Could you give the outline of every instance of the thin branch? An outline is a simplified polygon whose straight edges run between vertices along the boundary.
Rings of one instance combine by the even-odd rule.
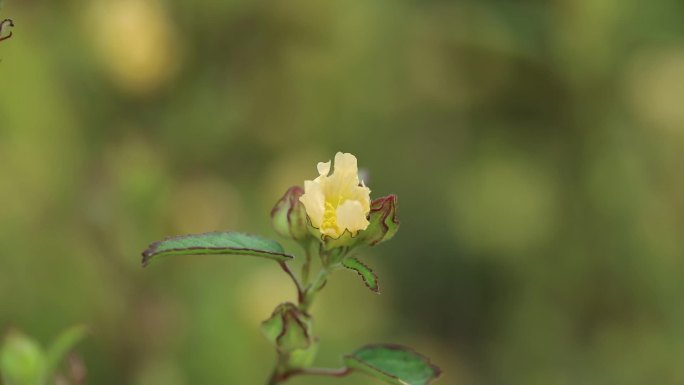
[[[308,368],[306,369],[301,369],[300,375],[317,375],[324,376],[343,377],[351,373],[351,368]]]
[[[286,262],[279,262],[280,267],[289,275],[296,287],[298,295],[298,299],[301,303],[304,297],[304,292],[299,282],[296,277],[292,272]]]
[[[298,375],[309,375],[324,376],[339,377],[343,377],[351,373],[352,370],[349,368],[304,368],[300,369],[295,369],[288,372],[283,375],[282,378],[284,381],[290,377]]]

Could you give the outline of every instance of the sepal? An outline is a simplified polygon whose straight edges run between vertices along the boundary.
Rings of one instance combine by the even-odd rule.
[[[311,343],[308,348],[302,349],[297,349],[290,352],[288,362],[288,366],[291,368],[306,368],[312,366],[318,352],[319,343],[318,339],[314,339]]]
[[[312,323],[311,318],[308,314],[302,311],[289,301],[281,304],[275,309],[270,318],[263,322],[261,326],[262,332],[269,341],[274,344],[280,352],[291,352],[295,350],[309,348],[313,342],[313,338],[311,334]]]
[[[366,245],[373,246],[391,239],[397,233],[400,223],[396,215],[397,209],[397,196],[393,194],[387,196],[375,199],[371,203],[369,218],[370,225],[361,233]]]
[[[293,186],[288,189],[280,200],[276,204],[271,212],[272,223],[275,230],[278,234],[286,238],[293,239],[297,241],[301,241],[309,237],[309,231],[307,221],[307,215],[304,205],[300,202],[299,198],[304,194],[304,190],[298,186]]]

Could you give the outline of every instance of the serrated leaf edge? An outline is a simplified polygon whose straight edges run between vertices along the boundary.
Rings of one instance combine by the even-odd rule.
[[[346,265],[343,260],[342,265],[346,268],[355,271],[362,279],[367,288],[377,294],[380,294],[379,278],[375,272],[367,265],[361,262],[357,257],[351,257],[347,259],[351,259],[355,261],[359,264],[363,266],[374,276],[376,284],[375,288],[372,287],[366,279],[366,277],[358,270],[352,267]]]
[[[203,250],[224,250],[247,251],[254,251],[266,254],[277,255],[290,259],[294,259],[294,256],[286,253],[281,253],[264,250],[248,248],[226,247],[193,247],[168,249],[163,251],[157,251],[157,249],[162,243],[173,240],[194,236],[200,236],[216,234],[222,234],[229,233],[260,237],[252,234],[241,232],[229,232],[213,231],[215,232],[210,232],[172,236],[167,237],[161,240],[151,243],[142,253],[142,261],[143,267],[147,266],[153,257],[164,253],[180,251]]]
[[[355,350],[352,354],[344,355],[344,358],[353,360],[367,367],[377,371],[394,379],[405,385],[410,385],[396,376],[388,373],[356,357],[355,354],[360,351],[365,349],[384,348],[391,350],[399,350],[408,351],[420,358],[427,365],[433,370],[434,376],[428,380],[426,384],[428,384],[434,380],[438,379],[441,376],[442,372],[441,368],[432,363],[430,359],[424,355],[409,347],[397,344],[369,344]]]

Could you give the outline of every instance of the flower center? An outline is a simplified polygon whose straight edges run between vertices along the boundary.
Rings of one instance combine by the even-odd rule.
[[[332,228],[338,233],[340,233],[340,229],[337,223],[337,208],[343,201],[342,195],[338,196],[337,202],[334,206],[328,199],[325,203],[325,208],[323,217],[323,221],[321,225],[322,229]]]

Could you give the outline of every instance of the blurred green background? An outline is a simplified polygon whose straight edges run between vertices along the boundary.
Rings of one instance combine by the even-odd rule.
[[[79,349],[89,370],[90,385],[262,384],[275,356],[257,327],[277,303],[295,296],[289,282],[275,264],[260,259],[213,256],[168,258],[142,270],[139,254],[149,242],[173,234],[219,230],[243,230],[273,237],[268,212],[286,188],[316,176],[315,162],[331,159],[337,150],[356,153],[374,197],[397,193],[402,228],[393,241],[368,251],[363,257],[380,275],[382,296],[371,294],[353,273],[338,272],[313,309],[322,343],[320,365],[338,366],[338,356],[370,341],[407,343],[430,356],[445,370],[439,384],[535,385],[564,384],[684,384],[684,235],[684,2],[677,0],[532,0],[432,1],[289,0],[231,1],[209,0],[7,0],[0,15],[15,19],[14,37],[0,45],[0,333],[15,326],[45,342],[72,323],[87,323],[92,334]],[[377,384],[359,374],[343,380],[294,378],[290,384]]]

